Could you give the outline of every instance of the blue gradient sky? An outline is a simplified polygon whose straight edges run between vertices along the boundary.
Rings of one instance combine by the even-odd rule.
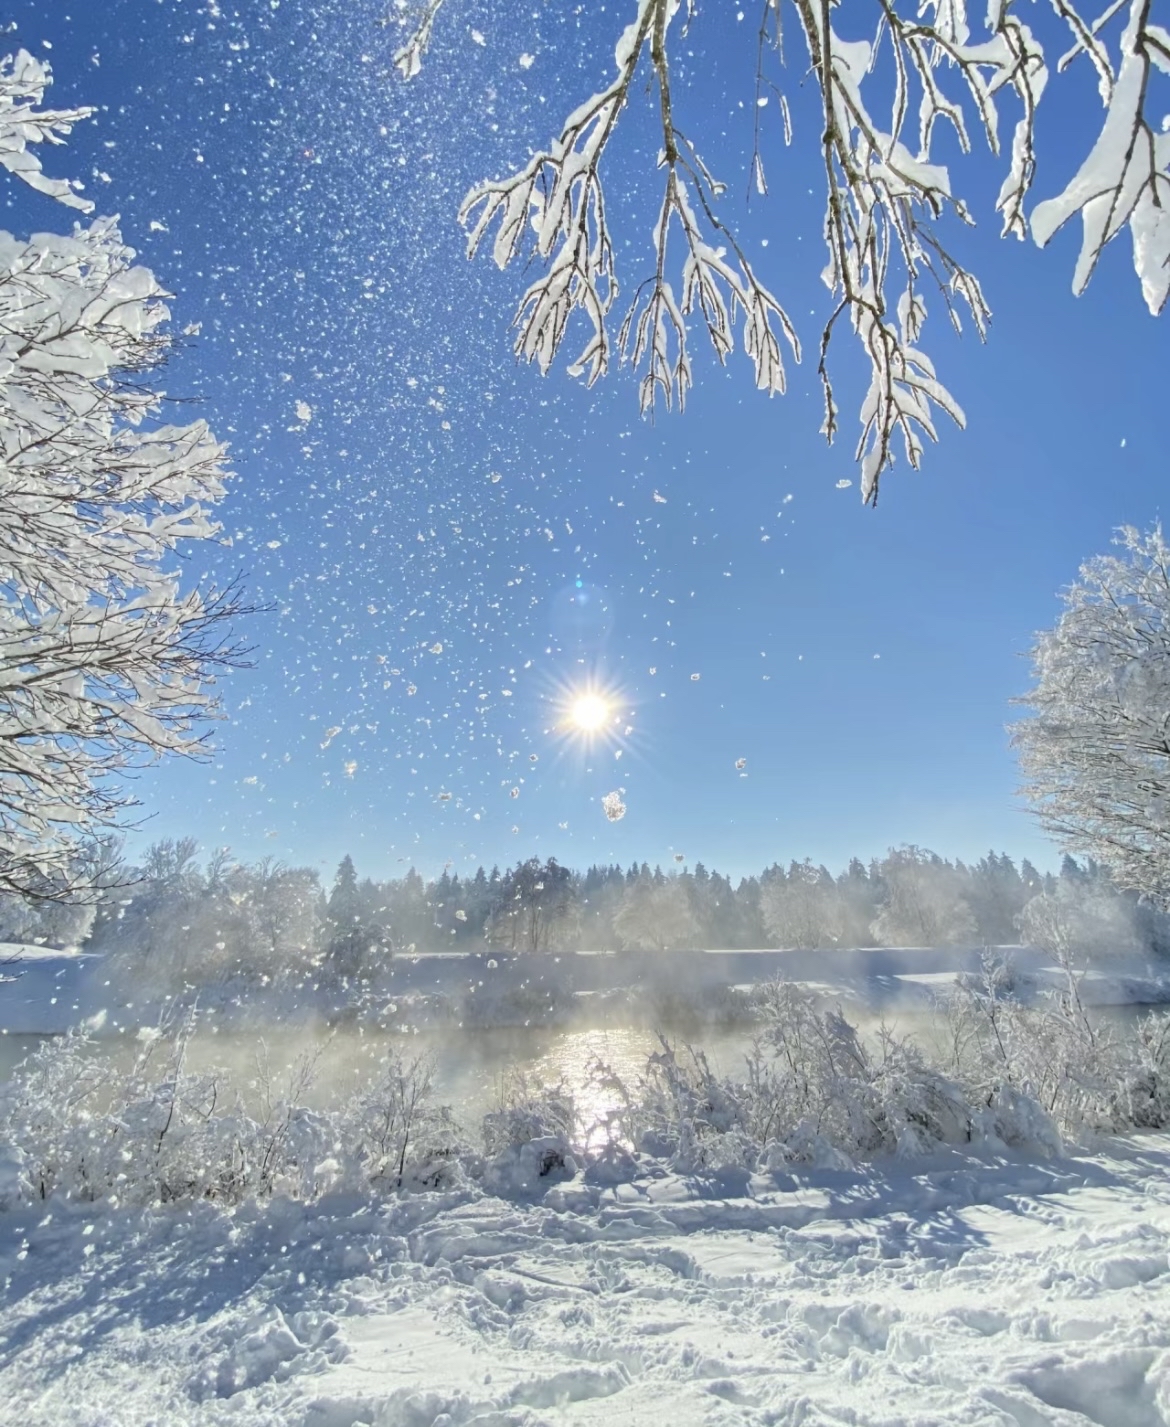
[[[961,241],[996,314],[989,345],[937,331],[926,345],[970,418],[967,432],[947,428],[919,474],[896,466],[875,511],[860,507],[851,456],[862,373],[844,337],[838,352],[843,437],[825,448],[814,360],[794,369],[783,400],[757,396],[742,357],[723,374],[703,353],[687,413],[641,422],[631,381],[619,374],[594,390],[513,365],[507,322],[522,276],[466,263],[453,213],[469,182],[519,162],[608,70],[620,4],[580,17],[557,5],[451,5],[422,78],[405,88],[391,72],[392,35],[373,0],[224,4],[114,0],[102,5],[15,0],[11,39],[52,60],[55,103],[95,102],[103,112],[47,163],[54,175],[76,175],[175,294],[176,324],[203,323],[164,379],[231,441],[238,478],[222,514],[232,548],[190,555],[191,570],[246,571],[254,598],[275,608],[249,621],[257,667],[230,680],[213,763],[159,768],[139,777],[148,837],[194,833],[204,845],[331,868],[347,850],[370,875],[554,855],[566,862],[699,859],[735,874],[805,854],[833,866],[907,840],[968,859],[994,845],[1048,864],[1054,853],[1015,800],[1009,700],[1027,687],[1029,637],[1058,613],[1054,593],[1119,525],[1157,519],[1166,477],[1167,326],[1145,313],[1126,249],[1115,243],[1084,299],[1068,292],[1078,234],[1061,234],[1049,252],[997,240],[991,205],[1001,172],[980,158],[966,180],[982,224]],[[768,142],[773,196],[747,208],[741,176],[751,137],[751,38],[713,5],[692,30],[683,121],[731,188],[725,207],[814,348],[825,311],[813,108],[792,74],[796,146]],[[1088,141],[1096,95],[1085,75],[1060,84],[1044,119],[1040,197],[1066,182]],[[629,148],[613,168],[614,210],[627,289],[645,274],[650,213],[636,186],[651,131],[631,110]],[[590,752],[555,734],[557,699],[590,677],[619,691],[631,734]],[[11,227],[64,226],[70,215],[25,194],[9,196]],[[563,603],[577,584],[602,592],[609,617],[574,626]],[[630,811],[611,826],[598,799],[620,787]]]

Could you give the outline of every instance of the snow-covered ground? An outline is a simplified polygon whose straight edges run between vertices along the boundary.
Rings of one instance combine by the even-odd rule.
[[[630,1183],[560,1182],[536,1199],[502,1202],[475,1189],[383,1199],[128,1211],[54,1205],[4,1215],[0,1255],[0,1419],[28,1427],[178,1427],[227,1423],[261,1427],[535,1427],[567,1423],[613,1427],[940,1427],[1161,1427],[1170,1417],[1170,1135],[1115,1140],[1097,1154],[1036,1163],[949,1156],[855,1173],[816,1171],[689,1182],[647,1165]]]

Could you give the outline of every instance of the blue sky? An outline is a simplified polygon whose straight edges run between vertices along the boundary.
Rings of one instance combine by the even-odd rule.
[[[113,0],[103,5],[16,0],[12,38],[53,62],[55,103],[92,102],[103,109],[47,167],[79,178],[174,293],[177,324],[203,327],[164,375],[169,394],[192,398],[232,448],[238,478],[221,513],[232,547],[190,553],[191,573],[246,571],[254,600],[274,608],[248,621],[256,667],[229,680],[212,763],[164,766],[139,776],[148,837],[193,833],[204,844],[331,869],[346,850],[372,875],[556,855],[564,862],[699,859],[736,874],[805,854],[833,866],[908,840],[969,859],[993,846],[1049,864],[1055,855],[1018,803],[1005,726],[1029,680],[1024,650],[1059,611],[1054,593],[1121,523],[1148,524],[1162,513],[1167,325],[1145,313],[1126,248],[1115,243],[1083,299],[1068,291],[1078,234],[1062,233],[1047,252],[999,239],[991,208],[1000,170],[980,157],[969,168],[981,226],[961,240],[996,314],[988,345],[938,332],[928,348],[968,414],[968,430],[946,429],[917,474],[901,463],[886,476],[877,510],[860,507],[851,456],[861,373],[844,335],[838,354],[842,437],[825,448],[814,360],[792,370],[789,394],[771,401],[756,394],[742,356],[722,372],[704,356],[686,413],[639,420],[633,384],[621,373],[593,390],[513,364],[507,323],[523,275],[465,262],[454,213],[469,182],[518,163],[607,72],[622,5],[574,16],[570,7],[449,3],[430,64],[410,88],[391,73],[392,35],[373,0],[207,6],[190,0]],[[826,309],[810,96],[791,79],[798,142],[787,152],[769,136],[771,197],[746,206],[741,172],[750,141],[751,38],[715,5],[695,23],[679,75],[685,123],[730,187],[725,210],[796,319],[811,351]],[[1075,168],[1099,112],[1090,82],[1057,84],[1043,128],[1038,195],[1055,193]],[[649,129],[635,106],[612,175],[620,260],[631,288],[648,263],[649,210],[638,186]],[[615,691],[628,735],[588,749],[556,733],[558,699],[591,680]],[[49,201],[18,195],[7,221],[20,230],[68,221]],[[609,613],[581,626],[565,615],[578,581]],[[622,788],[627,817],[608,824],[598,799]]]

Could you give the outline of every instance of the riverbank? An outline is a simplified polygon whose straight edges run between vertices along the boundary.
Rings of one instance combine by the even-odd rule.
[[[1067,974],[1042,952],[1020,947],[822,949],[815,951],[696,951],[657,953],[438,954],[395,957],[375,977],[353,982],[305,969],[262,981],[231,976],[201,987],[161,979],[149,963],[23,948],[0,949],[6,980],[0,987],[0,1034],[52,1034],[83,1022],[101,1033],[133,1033],[169,1014],[177,1002],[198,1007],[198,1015],[226,1029],[352,1025],[407,1032],[459,1027],[650,1028],[664,1025],[693,1032],[720,1025],[751,1025],[757,1017],[756,988],[775,979],[800,984],[857,1012],[884,1014],[930,1009],[964,976],[978,976],[988,953],[1009,967],[1015,996],[1029,1003],[1066,988]],[[1117,959],[1098,963],[1078,976],[1083,1002],[1096,1007],[1170,1004],[1170,965]]]

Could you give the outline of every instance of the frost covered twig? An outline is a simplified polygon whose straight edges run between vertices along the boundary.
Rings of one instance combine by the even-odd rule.
[[[96,111],[89,106],[64,110],[47,110],[39,107],[51,80],[49,68],[22,49],[16,55],[0,58],[0,165],[34,189],[83,212],[92,212],[93,204],[76,193],[72,184],[65,180],[51,179],[43,173],[39,157],[28,149],[30,144],[62,144],[75,123],[90,117]]]
[[[1085,235],[1073,287],[1081,292],[1106,244],[1128,226],[1144,295],[1151,312],[1161,311],[1170,290],[1170,138],[1151,93],[1154,79],[1170,72],[1170,31],[1152,20],[1152,0],[1112,0],[1096,15],[1081,10],[1079,0],[1052,0],[1057,22],[1074,40],[1055,68],[1060,74],[1083,55],[1094,70],[1105,116],[1099,139],[1063,194],[1026,211],[1037,172],[1036,114],[1050,77],[1042,40],[1006,0],[990,0],[981,34],[973,34],[965,0],[928,0],[916,6],[881,0],[863,12],[859,0],[791,0],[822,101],[820,145],[825,184],[826,281],[835,300],[821,335],[819,369],[825,397],[824,434],[836,435],[838,414],[827,356],[839,320],[847,315],[870,371],[857,448],[863,499],[875,502],[882,473],[894,462],[896,444],[916,467],[942,413],[963,425],[964,414],[922,345],[927,286],[937,293],[956,329],[965,313],[984,337],[991,313],[976,276],[953,252],[939,225],[974,220],[936,154],[945,130],[969,153],[974,129],[997,157],[1001,152],[1000,104],[1009,96],[1017,113],[996,204],[1004,234],[1045,243],[1070,216],[1081,213]],[[524,253],[529,226],[543,273],[527,289],[518,308],[516,352],[547,372],[578,309],[587,317],[589,336],[570,370],[592,383],[607,370],[611,352],[605,323],[617,295],[613,240],[607,224],[601,163],[640,66],[647,58],[660,114],[665,189],[653,233],[654,263],[622,325],[619,349],[638,371],[641,409],[683,400],[694,376],[687,346],[687,319],[697,308],[721,362],[733,346],[732,329],[740,321],[758,387],[771,393],[785,389],[777,330],[798,354],[795,334],[767,285],[759,281],[714,205],[723,190],[676,128],[668,49],[679,0],[635,0],[636,12],[617,43],[617,79],[570,115],[559,136],[510,179],[478,185],[463,204],[472,255],[495,224],[494,256],[501,268]],[[760,109],[774,91],[788,142],[792,125],[783,92],[767,74],[768,61],[783,63],[782,0],[763,0],[756,44],[754,137],[748,187],[767,194],[761,149]],[[417,73],[441,0],[428,0],[397,60],[404,76]],[[667,244],[675,231],[682,239],[681,286],[672,284]],[[1111,24],[1125,15],[1120,40],[1110,39]],[[865,38],[844,37],[859,17]]]
[[[1106,244],[1128,226],[1132,236],[1135,266],[1149,311],[1157,315],[1170,295],[1170,131],[1157,132],[1151,120],[1150,84],[1156,69],[1170,75],[1170,31],[1152,22],[1150,0],[1130,0],[1128,19],[1120,41],[1121,63],[1116,76],[1097,31],[1119,8],[1112,4],[1095,25],[1087,28],[1066,3],[1061,6],[1078,41],[1070,57],[1083,50],[1097,67],[1106,117],[1096,144],[1071,182],[1059,196],[1038,205],[1032,217],[1033,236],[1042,247],[1076,212],[1081,214],[1084,234],[1073,280],[1074,291],[1081,292],[1087,284]]]
[[[591,335],[569,370],[592,383],[608,369],[612,349],[605,321],[619,292],[608,224],[600,166],[645,50],[649,50],[658,89],[662,136],[659,166],[666,170],[665,193],[654,233],[655,269],[639,287],[620,329],[619,349],[641,371],[640,402],[644,413],[653,410],[658,397],[683,404],[691,379],[686,318],[697,308],[721,362],[734,347],[734,322],[742,320],[744,347],[754,364],[757,386],[772,393],[784,390],[784,372],[773,320],[796,350],[796,335],[778,302],[759,280],[711,205],[724,190],[674,123],[665,35],[678,7],[677,0],[640,0],[636,19],[627,26],[616,48],[617,77],[609,87],[572,112],[552,146],[533,155],[526,167],[505,180],[482,183],[466,197],[459,217],[468,229],[468,253],[474,256],[492,225],[498,225],[492,253],[500,268],[523,254],[529,227],[535,233],[534,250],[548,267],[522,296],[516,315],[516,352],[546,372],[560,347],[575,310],[587,316]],[[669,277],[667,259],[672,223],[681,231],[684,254],[679,297]],[[705,239],[696,209],[711,230],[730,245],[734,259]]]
[[[429,46],[435,21],[443,0],[428,0],[415,20],[406,42],[394,54],[395,65],[404,79],[414,78],[421,70],[422,59]]]

